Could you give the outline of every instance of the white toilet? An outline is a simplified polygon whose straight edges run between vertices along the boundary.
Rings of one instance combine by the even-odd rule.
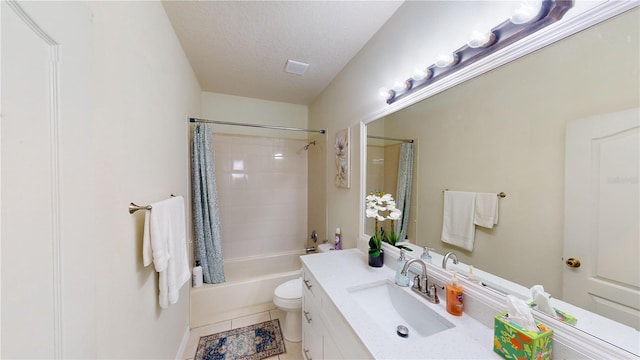
[[[285,312],[285,317],[282,326],[283,337],[290,342],[301,342],[301,329],[302,321],[301,317],[302,299],[302,278],[295,278],[297,279],[290,280],[280,285],[275,289],[273,303],[281,310]]]
[[[285,317],[282,326],[283,335],[286,340],[292,342],[300,342],[302,333],[301,327],[302,323],[301,312],[302,314],[302,278],[297,278],[285,282],[277,287],[274,292],[274,296],[273,301],[276,306],[285,313]],[[329,244],[321,244],[318,248],[318,252],[328,252],[330,249]]]

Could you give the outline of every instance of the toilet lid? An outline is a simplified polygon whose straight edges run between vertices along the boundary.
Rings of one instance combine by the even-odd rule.
[[[301,277],[296,279],[290,280],[278,286],[275,290],[275,295],[280,298],[285,299],[297,299],[302,297],[302,281]]]

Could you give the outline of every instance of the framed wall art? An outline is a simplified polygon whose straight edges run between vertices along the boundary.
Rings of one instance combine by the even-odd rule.
[[[347,128],[337,132],[335,139],[335,165],[336,169],[335,182],[335,186],[343,188],[350,188],[350,129]]]

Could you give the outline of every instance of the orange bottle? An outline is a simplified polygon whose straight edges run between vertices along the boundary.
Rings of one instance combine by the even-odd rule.
[[[461,316],[463,312],[463,289],[461,285],[457,283],[457,275],[455,271],[452,274],[452,281],[446,284],[446,308],[449,313],[456,316]]]

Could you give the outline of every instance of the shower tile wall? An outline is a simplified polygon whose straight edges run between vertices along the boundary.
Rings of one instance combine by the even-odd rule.
[[[301,250],[306,243],[307,221],[307,152],[302,149],[307,141],[301,140],[238,135],[213,134],[217,187],[220,212],[223,257],[228,259],[296,250]]]

